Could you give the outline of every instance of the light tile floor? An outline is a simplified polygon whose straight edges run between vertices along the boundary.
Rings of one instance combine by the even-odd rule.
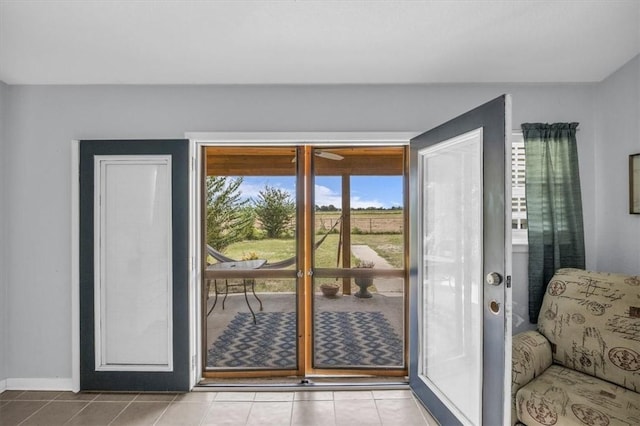
[[[436,426],[436,422],[408,390],[386,390],[326,391],[269,392],[193,392],[186,394],[146,394],[46,392],[36,391],[6,391],[0,394],[0,425],[6,426],[17,425],[85,425],[89,426],[108,425],[261,425],[317,425],[352,426],[369,425]]]

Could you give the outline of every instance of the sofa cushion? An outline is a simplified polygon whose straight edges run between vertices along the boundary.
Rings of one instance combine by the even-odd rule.
[[[640,425],[640,394],[631,391],[622,387],[558,365],[552,365],[546,371],[523,387],[516,393],[516,409],[518,420],[529,426],[540,425],[587,425],[596,426],[619,425]]]
[[[554,363],[612,382],[631,390],[640,392],[640,277],[596,272],[575,269],[559,269],[548,285],[538,320],[538,331],[548,339],[551,345]]]

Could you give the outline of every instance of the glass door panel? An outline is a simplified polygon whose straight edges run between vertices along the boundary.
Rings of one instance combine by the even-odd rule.
[[[404,369],[405,274],[404,269],[404,148],[378,148],[372,147],[316,149],[314,157],[314,220],[312,346],[312,370],[321,370]]]
[[[424,271],[422,275],[421,290],[424,313],[422,317],[422,360],[420,374],[441,394],[441,398],[457,408],[472,424],[480,424],[480,400],[482,372],[482,308],[479,298],[482,282],[482,130],[478,130],[462,136],[418,151],[420,173],[422,177],[423,199],[429,201],[424,203],[422,214],[422,239],[424,246]]]
[[[297,174],[297,150],[291,147],[269,148],[247,147],[211,148],[206,153],[205,203],[203,215],[205,219],[206,263],[203,297],[205,357],[205,372],[280,370],[282,375],[298,371],[298,286],[299,214],[298,207],[299,188]]]

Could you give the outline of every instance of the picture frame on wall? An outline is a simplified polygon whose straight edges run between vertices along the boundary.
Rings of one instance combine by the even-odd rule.
[[[640,214],[640,153],[629,156],[629,214]]]

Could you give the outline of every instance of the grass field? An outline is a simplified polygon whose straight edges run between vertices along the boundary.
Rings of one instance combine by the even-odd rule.
[[[398,234],[402,233],[404,226],[404,216],[402,210],[353,210],[351,213],[351,226],[353,234],[387,234],[391,233]],[[330,229],[340,216],[342,212],[315,212],[315,229],[319,232]]]
[[[225,251],[226,255],[237,260],[255,254],[258,258],[267,259],[271,263],[290,258],[295,255],[295,239],[267,239],[254,241],[245,241],[234,244]],[[352,236],[352,245],[368,245],[393,266],[399,268],[403,267],[404,257],[403,235],[397,234],[361,234]],[[336,267],[338,239],[338,234],[330,234],[316,251],[314,257],[316,267]],[[256,280],[256,291],[283,292],[293,291],[295,280],[291,279],[271,279],[267,280]],[[352,256],[352,265],[356,264],[356,258]],[[295,269],[295,265],[291,265],[290,269]],[[358,290],[354,287],[353,291]],[[315,284],[319,285],[320,281]]]
[[[393,267],[402,268],[404,261],[404,237],[403,232],[404,216],[401,210],[366,210],[351,212],[351,224],[352,230],[351,241],[352,245],[367,245],[390,263]],[[271,263],[291,258],[296,254],[296,238],[279,239],[248,240],[233,244],[224,251],[225,255],[234,259],[253,258],[267,259]],[[337,264],[339,236],[337,232],[328,235],[322,244],[314,253],[315,268],[342,266]],[[333,226],[340,216],[340,212],[315,212],[316,232],[316,242]],[[256,291],[268,291],[273,292],[293,290],[295,283],[294,279],[275,279],[256,281]],[[351,264],[355,265],[357,259],[352,256]],[[294,264],[290,269],[296,269]]]
[[[291,258],[295,255],[296,243],[295,239],[263,239],[265,240],[245,241],[233,244],[225,250],[225,255],[237,260],[253,256],[262,259],[266,259],[271,263]],[[388,261],[392,265],[399,268],[403,266],[404,255],[403,236],[399,234],[359,234],[351,236],[353,245],[367,245]],[[316,267],[336,267],[338,240],[339,236],[335,234],[330,234],[316,251],[314,255]],[[352,256],[352,265],[357,260]]]

